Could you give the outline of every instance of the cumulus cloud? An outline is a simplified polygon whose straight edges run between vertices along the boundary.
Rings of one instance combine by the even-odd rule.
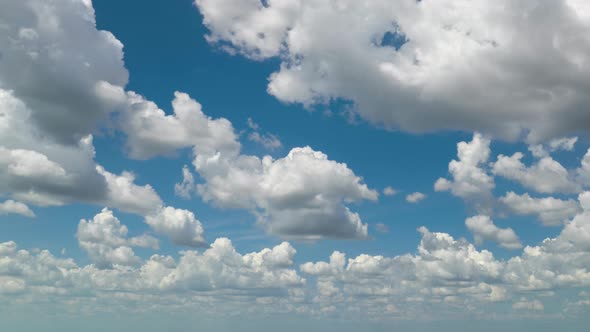
[[[36,217],[34,213],[26,204],[12,200],[7,200],[0,203],[0,215],[7,214],[18,214],[27,217],[31,218]]]
[[[576,182],[566,168],[549,156],[544,156],[534,162],[531,166],[527,166],[522,162],[523,154],[518,151],[511,156],[499,155],[496,162],[493,165],[493,174],[518,182],[526,188],[533,190],[540,193],[576,193],[581,190],[580,184]]]
[[[289,1],[194,0],[209,31],[206,37],[208,41],[232,53],[238,53],[257,60],[277,58],[281,63],[277,71],[270,75],[267,91],[281,101],[306,105],[324,104],[339,99],[352,101],[354,112],[369,121],[390,128],[418,132],[446,129],[475,130],[506,139],[515,139],[524,134],[533,140],[555,137],[579,130],[588,130],[587,91],[590,42],[587,38],[590,17],[587,6],[581,1],[536,1],[523,3],[506,0],[490,2],[485,0],[411,1],[373,1],[368,4],[352,0],[317,3]]]
[[[571,199],[564,200],[552,197],[534,198],[527,193],[519,195],[511,191],[498,199],[506,208],[510,212],[519,215],[535,215],[543,225],[550,226],[558,226],[563,224],[580,211],[580,206],[575,200]]]
[[[113,215],[113,212],[105,208],[91,220],[81,219],[78,225],[77,237],[80,247],[86,251],[90,258],[98,268],[106,268],[111,267],[115,264],[122,265],[139,265],[141,261],[140,257],[136,256],[131,246],[144,247],[155,249],[159,248],[158,240],[148,235],[144,235],[127,239],[128,230],[126,226],[121,224],[118,218]]]
[[[29,118],[38,130],[51,139],[69,145],[77,145],[78,141],[93,131],[98,123],[106,119],[110,112],[115,111],[121,95],[116,91],[127,84],[128,74],[123,62],[123,44],[109,32],[96,29],[94,10],[90,2],[84,1],[33,0],[24,2],[19,0],[11,0],[0,3],[0,19],[2,23],[2,32],[0,36],[0,49],[2,49],[2,61],[0,61],[0,88],[5,91],[12,91],[14,97],[22,101],[30,110]]]
[[[162,207],[155,213],[145,217],[146,222],[156,233],[168,236],[174,244],[192,247],[199,247],[206,246],[206,241],[204,237],[204,230],[199,220],[197,220],[193,212],[187,210],[174,208],[169,206],[167,207]]]
[[[319,238],[323,237],[346,238],[367,238],[367,225],[363,224],[359,216],[348,208],[344,203],[365,200],[377,200],[378,193],[370,189],[345,164],[330,160],[327,155],[308,147],[292,149],[286,157],[278,159],[266,156],[261,159],[254,156],[241,155],[228,158],[221,154],[210,156],[197,154],[194,165],[201,176],[205,179],[205,183],[198,185],[199,194],[207,201],[212,201],[221,207],[231,207],[246,208],[256,212],[260,224],[271,233],[289,237]]]
[[[29,304],[41,303],[51,299],[53,307],[65,306],[74,311],[81,310],[81,306],[88,305],[92,312],[105,311],[121,305],[134,307],[149,300],[149,307],[176,308],[194,305],[206,311],[212,303],[217,311],[220,305],[243,304],[244,298],[253,301],[257,298],[269,297],[272,301],[267,307],[277,306],[281,300],[290,300],[289,303],[296,303],[298,297],[296,293],[307,283],[293,268],[295,249],[288,243],[282,243],[274,247],[246,254],[238,254],[229,238],[219,238],[213,242],[210,248],[202,252],[192,251],[181,251],[178,258],[170,256],[156,255],[130,266],[113,265],[106,269],[99,268],[95,265],[79,266],[72,258],[57,258],[46,250],[30,250],[18,249],[15,242],[0,243],[0,296],[5,303],[14,303],[25,300]],[[131,242],[129,238],[125,239],[126,228],[108,215],[108,211],[103,211],[96,220],[80,222],[79,238],[94,245],[99,244],[112,249],[119,245]],[[121,257],[110,257],[116,260]],[[71,302],[75,298],[80,300]]]
[[[156,104],[132,92],[128,92],[128,106],[122,116],[120,123],[121,130],[127,135],[127,145],[130,157],[141,159],[147,159],[159,155],[165,155],[170,154],[181,148],[198,147],[198,153],[213,154],[219,151],[226,153],[235,153],[240,147],[232,125],[228,120],[223,118],[213,119],[203,113],[201,105],[185,93],[175,92],[174,99],[172,103],[174,114],[166,115],[164,111],[158,108]]]
[[[417,203],[423,200],[427,197],[426,195],[420,192],[413,192],[415,193],[408,194],[406,197],[406,201],[410,203]]]
[[[30,301],[53,299],[55,303],[67,303],[69,298],[82,294],[96,311],[101,304],[142,303],[150,298],[153,306],[163,309],[170,308],[174,310],[204,303],[218,303],[227,306],[243,304],[244,300],[257,302],[256,310],[306,313],[313,315],[340,315],[349,317],[357,312],[375,318],[389,317],[393,314],[408,318],[434,318],[468,310],[467,315],[483,315],[482,309],[489,313],[489,303],[515,309],[540,310],[538,297],[556,290],[589,286],[590,237],[588,232],[590,204],[590,195],[586,192],[578,197],[583,210],[567,223],[557,237],[546,239],[537,245],[525,247],[522,253],[506,260],[497,258],[489,250],[479,250],[465,239],[457,239],[447,233],[431,231],[424,227],[419,228],[421,239],[416,252],[391,256],[363,254],[349,258],[342,252],[334,251],[328,261],[306,262],[294,269],[296,250],[287,242],[249,254],[239,254],[228,238],[218,238],[203,253],[191,250],[179,252],[179,257],[156,255],[129,266],[114,264],[107,269],[100,269],[95,265],[79,266],[71,259],[55,257],[46,250],[18,250],[15,242],[0,243],[0,296],[8,303],[24,296]],[[105,210],[94,220],[81,223],[86,229],[78,233],[87,241],[113,248],[122,245],[136,246],[134,239],[127,237],[126,229]],[[298,274],[310,275],[309,280]],[[179,292],[187,296],[178,297]]]
[[[490,155],[490,139],[485,137],[479,133],[475,133],[471,142],[461,142],[457,144],[457,152],[458,160],[452,160],[448,167],[452,180],[444,178],[439,178],[435,183],[434,187],[435,191],[449,191],[454,195],[460,197],[474,206],[477,211],[483,213],[490,213],[494,198],[492,192],[495,186],[493,176],[489,175],[485,167]]]
[[[465,223],[467,227],[473,234],[475,243],[478,245],[482,245],[485,240],[490,240],[496,242],[501,247],[509,249],[519,249],[523,247],[516,233],[510,228],[500,228],[495,225],[489,216],[479,215],[472,217],[466,219]]]

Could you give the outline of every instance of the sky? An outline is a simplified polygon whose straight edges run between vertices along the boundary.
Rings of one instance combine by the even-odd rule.
[[[590,5],[582,0],[529,1],[335,0],[177,0],[171,1],[7,0],[0,2],[0,329],[26,331],[252,331],[280,329],[286,331],[402,331],[503,330],[578,331],[590,323],[590,116]]]

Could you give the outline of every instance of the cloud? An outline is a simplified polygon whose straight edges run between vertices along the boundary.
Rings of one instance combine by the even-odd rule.
[[[127,144],[129,155],[137,159],[147,159],[159,155],[168,155],[179,149],[191,147],[197,147],[199,153],[210,154],[220,151],[230,154],[235,153],[240,147],[232,125],[229,121],[223,118],[213,119],[203,113],[201,105],[185,93],[175,92],[172,103],[174,115],[166,115],[164,111],[158,108],[156,104],[132,92],[128,92],[128,104],[119,125],[121,130],[127,135]]]
[[[382,193],[387,196],[392,196],[398,193],[398,190],[397,190],[390,186],[388,186],[383,189]]]
[[[563,0],[548,2],[536,0],[531,3],[517,3],[507,0],[491,2],[487,1],[376,1],[366,4],[351,0],[321,3],[223,0],[195,0],[196,4],[209,31],[206,37],[209,42],[233,54],[237,53],[256,60],[275,58],[280,60],[280,65],[270,77],[267,92],[284,102],[299,103],[308,106],[328,103],[340,99],[350,101],[354,112],[368,121],[389,128],[417,132],[451,129],[477,131],[505,139],[517,139],[523,134],[534,140],[557,137],[571,132],[588,130],[589,119],[585,106],[589,101],[586,93],[588,78],[583,75],[589,68],[590,42],[587,38],[589,16],[584,2]],[[555,36],[549,40],[538,36]]]
[[[189,199],[192,195],[196,188],[194,177],[188,166],[184,164],[182,171],[183,178],[182,182],[175,184],[174,189],[175,195],[176,195],[185,199]]]
[[[248,140],[255,142],[262,145],[267,149],[272,151],[281,148],[282,144],[280,140],[276,135],[268,133],[260,133],[260,126],[256,123],[250,118],[248,118],[247,123],[251,131],[247,136]]]
[[[94,131],[98,123],[105,121],[111,112],[115,111],[121,95],[116,89],[127,85],[128,73],[123,64],[123,45],[110,32],[96,29],[94,10],[90,2],[80,1],[33,0],[25,2],[18,0],[7,0],[0,3],[1,20],[3,25],[0,41],[2,56],[0,63],[0,72],[1,90],[10,91],[29,108],[31,121],[40,132],[50,140],[69,145],[77,146],[78,141]]]
[[[528,167],[521,161],[524,156],[521,152],[516,152],[511,156],[499,155],[496,162],[493,165],[493,174],[518,182],[526,188],[533,190],[540,193],[576,193],[581,191],[580,185],[573,180],[568,170],[550,156],[544,156]]]
[[[381,233],[389,233],[390,231],[389,227],[386,224],[382,223],[377,223],[375,226],[376,230]]]
[[[550,226],[558,226],[563,224],[580,211],[580,206],[576,201],[571,199],[563,200],[552,197],[534,198],[527,193],[519,195],[511,191],[498,199],[510,212],[519,215],[536,215],[543,225]]]
[[[466,219],[465,223],[467,227],[472,233],[476,244],[481,246],[485,240],[490,240],[498,243],[501,247],[509,249],[519,249],[523,247],[516,233],[510,228],[500,228],[495,225],[489,216],[480,215],[472,217]]]
[[[207,245],[204,236],[204,230],[200,222],[191,211],[169,207],[160,207],[156,212],[145,217],[145,221],[156,233],[168,236],[174,244],[179,245],[193,247],[202,247]]]
[[[95,264],[80,266],[72,258],[57,258],[46,250],[30,250],[18,249],[15,242],[0,243],[0,295],[5,303],[14,303],[24,300],[29,306],[51,300],[53,308],[68,308],[69,313],[84,311],[86,306],[94,312],[109,311],[115,308],[126,308],[149,302],[149,307],[168,308],[166,309],[197,306],[204,310],[219,310],[221,306],[242,305],[244,300],[249,301],[265,297],[278,301],[287,300],[296,304],[297,297],[294,293],[305,285],[306,281],[293,268],[295,250],[290,244],[285,242],[273,247],[246,254],[238,254],[229,238],[219,238],[213,242],[210,248],[202,252],[192,251],[181,251],[177,259],[170,256],[156,255],[128,266],[114,264],[100,269]],[[131,239],[125,239],[126,229],[105,210],[91,221],[82,221],[78,237],[94,246],[99,245],[104,249],[116,251],[121,244],[129,243]],[[273,300],[269,307],[280,305]],[[114,257],[115,261],[120,258],[113,252]],[[216,309],[211,308],[212,303]]]
[[[79,242],[80,247],[86,251],[90,258],[98,268],[112,268],[113,264],[124,265],[139,265],[142,259],[134,254],[131,246],[144,247],[155,249],[159,248],[158,240],[148,235],[144,235],[127,239],[128,230],[126,226],[121,224],[118,218],[113,215],[113,212],[105,208],[91,220],[80,219],[76,236]]]
[[[475,133],[471,142],[461,142],[457,144],[457,155],[459,160],[452,160],[449,164],[449,172],[452,177],[452,181],[441,177],[436,181],[434,187],[435,191],[449,191],[454,195],[460,197],[469,203],[473,205],[478,212],[485,213],[491,212],[491,208],[494,200],[492,192],[495,186],[494,178],[490,175],[484,167],[490,156],[490,139],[485,137],[479,133]]]
[[[15,242],[0,243],[0,295],[5,304],[26,298],[29,303],[51,300],[54,306],[67,306],[74,312],[87,304],[94,312],[151,301],[149,305],[157,310],[178,310],[198,307],[201,311],[238,309],[245,302],[258,305],[247,313],[264,312],[298,313],[313,316],[351,317],[359,313],[383,320],[394,315],[408,319],[448,317],[462,313],[471,317],[486,317],[488,313],[505,312],[503,308],[539,310],[540,296],[562,290],[590,286],[590,274],[587,267],[590,259],[589,217],[590,195],[586,191],[578,197],[583,210],[567,223],[558,236],[544,240],[536,246],[528,246],[517,256],[505,259],[497,258],[489,250],[479,250],[465,239],[457,239],[447,233],[431,231],[424,227],[419,228],[421,239],[416,251],[392,256],[362,254],[349,258],[341,251],[333,251],[328,261],[304,262],[298,269],[294,266],[296,250],[287,242],[247,254],[238,253],[229,239],[219,238],[207,249],[201,252],[190,250],[178,252],[178,258],[157,254],[128,266],[114,264],[100,270],[96,265],[80,266],[72,259],[56,257],[46,250],[18,250]],[[80,222],[88,228],[83,232],[85,241],[113,248],[123,245],[135,246],[133,238],[127,237],[126,228],[106,210],[90,221]],[[71,308],[72,296],[79,299]],[[137,240],[144,245],[149,242]]]
[[[0,204],[0,215],[7,214],[18,214],[27,217],[32,218],[36,217],[34,213],[26,204],[12,200],[6,200]]]
[[[413,192],[415,193],[408,194],[406,197],[406,201],[410,203],[417,203],[423,200],[427,197],[425,194],[418,192]]]
[[[120,175],[113,174],[105,170],[102,166],[98,165],[96,168],[97,172],[103,176],[107,183],[108,193],[105,201],[106,205],[117,208],[123,211],[135,213],[141,215],[146,215],[156,210],[164,204],[161,199],[155,191],[149,184],[142,186],[135,184],[135,175],[130,172],[124,172]]]
[[[205,183],[198,186],[199,192],[206,201],[212,201],[221,207],[246,208],[257,212],[259,223],[271,233],[287,237],[319,238],[323,237],[346,238],[367,238],[367,226],[362,223],[358,214],[350,211],[343,203],[365,200],[376,200],[378,193],[372,190],[344,164],[329,160],[327,155],[308,147],[292,149],[286,157],[278,159],[266,156],[261,159],[253,156],[241,155],[231,158],[218,154],[211,156],[197,154],[194,164],[200,175],[205,179]]]
[[[578,137],[561,137],[563,138],[552,139],[547,145],[547,147],[542,144],[538,144],[529,146],[529,149],[535,157],[540,158],[548,156],[550,152],[553,152],[561,150],[566,151],[572,151],[575,145],[578,140]]]

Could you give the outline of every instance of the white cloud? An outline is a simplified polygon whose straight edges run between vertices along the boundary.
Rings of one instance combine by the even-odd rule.
[[[415,193],[408,194],[406,197],[406,201],[410,203],[417,203],[423,200],[427,197],[426,195],[420,192],[413,192]]]
[[[235,153],[239,150],[240,146],[231,123],[224,118],[212,119],[203,113],[201,105],[184,93],[176,92],[172,103],[174,115],[167,115],[152,102],[132,92],[128,92],[128,106],[122,117],[120,124],[121,129],[127,136],[127,146],[131,157],[139,159],[147,159],[159,155],[165,155],[170,154],[181,148],[196,147],[199,153],[204,153],[208,155],[221,151],[228,154]]]
[[[510,228],[500,228],[495,225],[489,216],[480,215],[472,217],[466,219],[465,223],[467,227],[473,234],[475,243],[478,245],[482,245],[485,240],[490,240],[496,242],[501,247],[509,249],[519,249],[523,247],[516,233]]]
[[[550,152],[553,152],[561,150],[566,151],[572,151],[575,145],[578,140],[578,137],[563,137],[561,138],[553,139],[548,143],[546,148],[543,144],[538,144],[529,146],[529,149],[535,157],[540,158],[548,156]]]
[[[219,305],[242,304],[244,299],[253,300],[258,297],[268,296],[274,299],[289,299],[291,290],[300,289],[306,282],[292,267],[296,250],[286,242],[273,247],[243,255],[237,252],[229,239],[219,238],[213,242],[210,248],[202,252],[192,251],[181,251],[178,260],[170,256],[154,255],[136,265],[127,266],[115,265],[108,269],[101,269],[94,265],[79,266],[71,259],[56,258],[48,250],[18,250],[15,242],[0,243],[0,295],[5,303],[23,300],[30,304],[46,302],[49,298],[55,306],[73,304],[70,300],[81,296],[89,301],[76,301],[70,310],[79,310],[79,306],[88,303],[94,312],[107,309],[101,306],[112,307],[137,301],[137,304],[150,302],[150,306],[173,308],[196,305],[205,310],[208,305],[215,304],[215,310],[220,310]],[[127,230],[115,220],[101,220],[109,216],[99,214],[98,220],[81,223],[80,237],[94,244],[100,243],[105,246],[116,246],[129,241],[124,239]],[[7,293],[18,293],[17,297],[6,297]]]
[[[162,207],[156,212],[145,217],[145,221],[156,233],[168,236],[172,242],[178,245],[193,247],[199,247],[206,246],[206,242],[204,236],[204,230],[200,222],[191,211],[169,207]]]
[[[490,139],[485,137],[479,133],[475,133],[471,142],[461,142],[457,144],[457,155],[459,160],[452,160],[449,164],[449,172],[452,176],[452,180],[448,180],[444,178],[439,178],[435,183],[434,187],[435,191],[449,191],[454,195],[460,197],[474,206],[477,211],[483,213],[489,213],[493,202],[492,190],[494,189],[495,185],[493,177],[489,175],[486,169],[484,168],[490,156]]]
[[[563,200],[552,197],[534,198],[527,193],[519,195],[511,191],[498,199],[511,212],[518,215],[536,215],[539,220],[546,226],[556,226],[564,224],[568,220],[580,211],[580,207],[578,203],[571,199]]]
[[[293,237],[314,239],[323,237],[346,238],[367,238],[367,225],[363,224],[359,216],[343,204],[348,202],[377,199],[378,193],[372,190],[344,164],[329,160],[327,155],[308,147],[292,149],[286,157],[276,160],[269,156],[261,158],[244,155],[229,157],[219,154],[211,155],[197,154],[194,164],[196,169],[205,180],[204,184],[198,185],[199,194],[207,201],[212,201],[221,207],[244,208],[252,210],[257,214],[259,222],[268,232],[286,237]]]
[[[131,238],[127,238],[128,230],[126,226],[121,224],[118,218],[113,215],[113,212],[105,208],[91,220],[87,220],[81,219],[78,225],[77,236],[80,247],[86,251],[92,261],[100,268],[106,268],[111,267],[115,264],[122,265],[139,265],[141,261],[140,257],[136,256],[131,246],[143,247],[147,247],[155,249],[159,248],[158,240],[150,236],[146,235]]]
[[[135,184],[135,175],[130,172],[124,172],[120,175],[113,174],[107,171],[101,166],[96,166],[97,172],[103,176],[107,183],[108,193],[105,201],[108,206],[117,208],[123,211],[131,212],[142,215],[148,214],[158,210],[163,205],[162,201],[156,192],[149,184],[142,186]]]
[[[574,181],[566,168],[549,156],[544,156],[527,168],[521,160],[525,156],[518,151],[511,156],[499,155],[497,160],[493,166],[493,174],[501,176],[519,183],[525,187],[540,193],[576,193],[581,190],[580,185]]]
[[[338,99],[352,100],[354,112],[369,121],[386,127],[416,132],[446,129],[474,130],[513,140],[526,133],[533,140],[559,136],[579,130],[588,130],[589,119],[585,107],[589,101],[586,93],[588,81],[590,42],[587,38],[590,18],[587,6],[581,1],[535,1],[523,3],[505,0],[491,2],[483,0],[411,1],[394,1],[380,0],[367,3],[350,0],[331,2],[211,0],[194,0],[210,32],[206,37],[208,41],[232,53],[239,53],[254,59],[278,58],[281,66],[269,77],[268,92],[282,101],[307,105],[322,104]],[[539,38],[548,34],[555,38]]]
[[[0,215],[5,214],[18,214],[27,217],[31,218],[36,217],[34,213],[26,204],[12,200],[7,200],[0,203]]]
[[[398,193],[398,190],[397,190],[390,186],[388,186],[384,188],[382,192],[383,192],[384,195],[388,196],[392,196]]]

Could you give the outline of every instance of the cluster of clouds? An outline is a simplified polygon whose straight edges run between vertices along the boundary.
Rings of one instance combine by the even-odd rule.
[[[154,300],[154,305],[168,306],[257,303],[261,310],[333,315],[364,314],[377,317],[419,317],[427,307],[443,316],[454,307],[467,308],[469,313],[484,315],[486,304],[502,303],[516,310],[545,311],[543,299],[553,297],[562,288],[590,287],[590,149],[576,169],[568,169],[551,156],[558,151],[573,151],[578,138],[560,135],[588,128],[587,97],[590,7],[576,0],[518,2],[508,1],[374,1],[369,3],[347,0],[321,2],[283,1],[195,0],[209,31],[208,41],[253,59],[281,58],[281,68],[270,76],[268,91],[281,100],[311,106],[339,99],[352,100],[356,114],[382,126],[417,132],[445,129],[479,130],[470,142],[459,142],[457,158],[449,163],[449,178],[438,179],[433,188],[463,198],[475,213],[464,221],[475,242],[420,227],[421,240],[416,253],[389,257],[364,254],[351,258],[336,250],[326,262],[295,263],[296,250],[288,242],[247,254],[238,253],[229,239],[219,238],[208,244],[203,226],[192,211],[168,206],[150,184],[138,184],[133,172],[112,173],[96,162],[92,135],[105,127],[123,133],[128,157],[142,161],[190,148],[193,165],[182,168],[183,181],[174,186],[176,195],[188,199],[196,195],[217,207],[249,210],[265,232],[287,239],[369,239],[368,227],[352,204],[378,200],[379,193],[347,166],[308,146],[292,148],[281,157],[243,154],[238,133],[229,120],[207,116],[198,102],[183,92],[175,92],[170,115],[142,95],[125,89],[129,75],[123,63],[123,45],[110,32],[97,30],[92,3],[85,0],[11,0],[0,3],[0,198],[0,215],[11,213],[35,218],[33,207],[58,206],[80,202],[106,207],[93,218],[79,221],[76,239],[92,263],[82,267],[71,258],[57,257],[44,249],[19,250],[15,242],[0,243],[0,298],[5,303],[35,303],[49,299],[68,305],[100,301],[115,303]],[[508,215],[533,215],[545,226],[563,226],[561,233],[534,246],[525,246],[513,229],[493,222]],[[533,161],[527,166],[522,152],[491,161],[491,137],[516,140],[526,134]],[[282,142],[249,119],[247,139],[280,153]],[[154,235],[165,236],[175,245],[198,248],[180,251],[177,257],[155,254],[146,259],[136,253],[137,248],[157,251],[161,241]],[[151,231],[133,236],[113,211],[140,215]],[[509,250],[523,249],[521,254],[508,259],[497,259],[491,251],[478,249],[487,240]],[[535,193],[509,191],[499,198],[494,193],[498,176]],[[405,196],[408,203],[418,203],[428,196],[416,191]],[[584,294],[565,311],[583,306],[588,296]],[[382,195],[393,196],[399,191],[387,186]],[[389,232],[387,225],[376,224],[378,232]],[[560,72],[543,69],[559,65]]]
[[[164,155],[171,155],[182,149],[192,149],[194,157],[193,166],[205,183],[197,183],[189,167],[183,169],[184,180],[174,188],[179,196],[189,198],[197,192],[204,200],[221,207],[246,209],[254,214],[259,224],[269,233],[288,238],[368,238],[368,225],[347,205],[354,202],[377,200],[378,193],[369,187],[344,164],[330,160],[326,154],[308,147],[294,148],[283,158],[261,157],[241,154],[240,135],[226,118],[214,119],[203,113],[201,105],[185,93],[177,92],[172,102],[173,114],[168,115],[154,103],[137,93],[125,90],[129,75],[123,61],[123,45],[108,31],[97,30],[92,4],[88,1],[30,1],[7,1],[0,5],[1,17],[0,45],[2,49],[0,67],[0,196],[9,198],[2,204],[1,213],[17,213],[31,217],[35,214],[28,206],[58,206],[76,202],[89,203],[140,215],[157,234],[168,236],[174,244],[196,247],[206,244],[202,225],[190,211],[167,206],[150,184],[138,184],[135,175],[127,170],[117,175],[96,162],[92,135],[104,128],[121,132],[125,138],[125,151],[130,158],[145,160]],[[271,150],[278,150],[282,145],[276,136],[264,132],[249,118],[247,138]]]
[[[561,150],[572,152],[578,137],[553,139],[545,144],[528,145],[533,161],[528,166],[522,160],[524,155],[521,151],[508,156],[499,153],[495,161],[491,161],[490,138],[475,132],[471,141],[457,143],[458,160],[452,160],[449,164],[449,174],[451,179],[439,178],[434,185],[435,191],[447,191],[464,200],[477,215],[466,222],[467,227],[473,232],[476,243],[486,238],[493,240],[505,248],[514,249],[520,248],[518,238],[511,228],[499,229],[490,218],[493,214],[503,217],[512,215],[533,216],[544,226],[560,226],[568,222],[582,210],[582,206],[573,196],[584,193],[590,186],[586,178],[589,170],[587,161],[590,157],[590,149],[585,153],[579,166],[573,169],[568,169],[552,157],[551,153]],[[496,186],[496,176],[518,185],[523,192],[519,194],[512,190],[506,192],[498,198],[494,192]],[[527,190],[534,192],[534,197]]]
[[[560,289],[590,287],[590,192],[584,192],[578,197],[582,210],[553,238],[548,238],[535,246],[526,246],[520,255],[507,259],[497,259],[491,251],[478,249],[465,239],[420,227],[421,240],[416,253],[387,256],[362,254],[352,258],[339,251],[333,252],[328,261],[306,262],[296,267],[295,262],[296,249],[288,242],[247,254],[238,253],[228,238],[218,238],[204,251],[187,250],[178,252],[178,257],[155,254],[144,260],[134,255],[131,247],[157,248],[159,241],[146,234],[130,237],[127,229],[107,208],[90,220],[80,220],[77,236],[81,246],[87,252],[94,263],[80,267],[73,259],[56,257],[46,250],[19,250],[14,242],[0,243],[0,299],[32,303],[48,300],[65,306],[95,298],[116,304],[160,298],[151,304],[158,308],[197,305],[212,300],[219,305],[237,306],[244,301],[255,301],[263,310],[287,312],[310,315],[343,315],[368,314],[373,318],[422,318],[426,315],[446,315],[453,308],[466,308],[466,314],[484,318],[489,305],[503,305],[518,311],[544,311],[544,302],[553,301]],[[521,245],[511,232],[495,228],[487,216],[467,219],[467,225],[478,232],[481,239],[496,238],[503,240],[506,246]],[[571,304],[561,309],[572,311]],[[95,310],[110,310],[108,305]]]

